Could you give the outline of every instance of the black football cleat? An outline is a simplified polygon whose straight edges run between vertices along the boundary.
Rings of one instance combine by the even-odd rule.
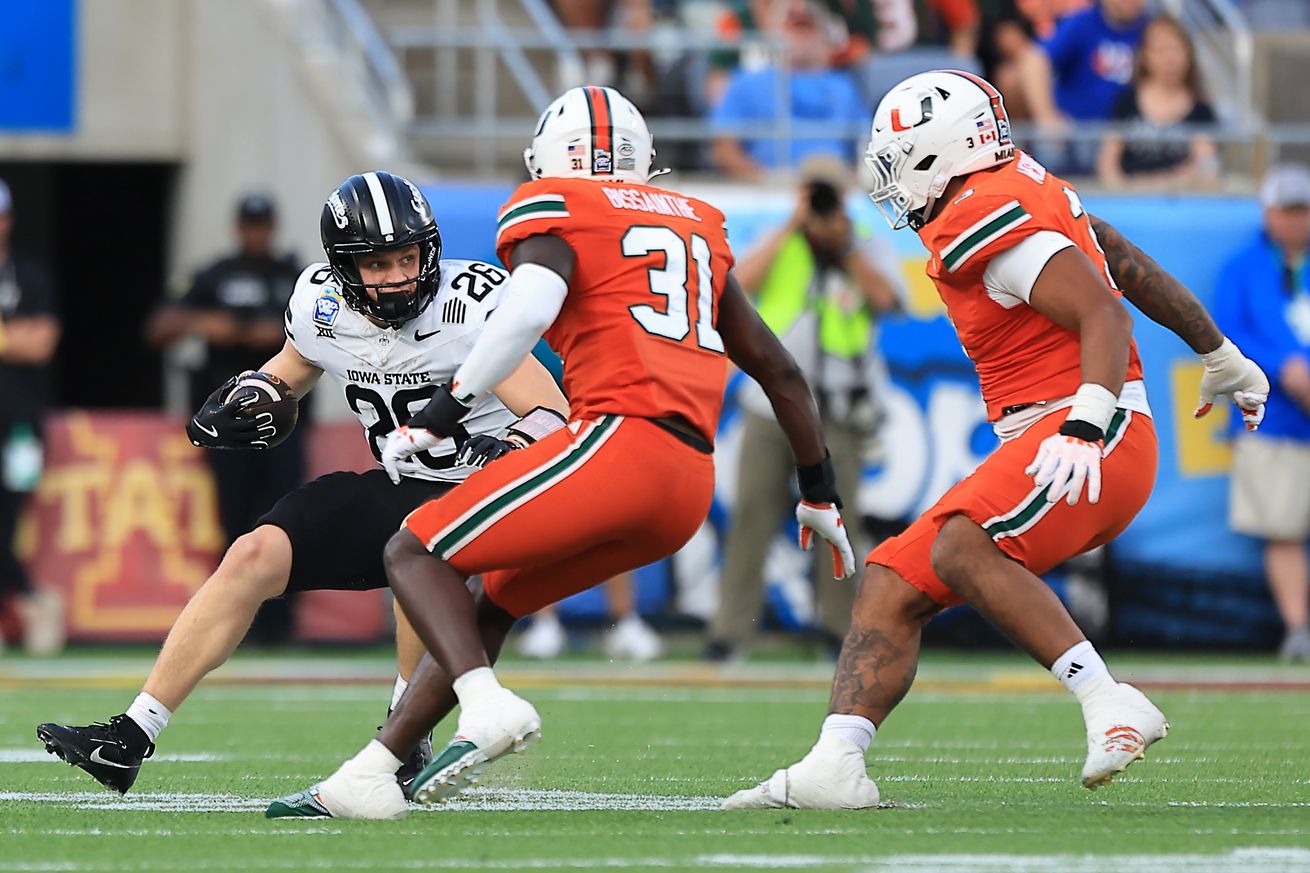
[[[46,751],[55,755],[69,764],[83,769],[106,788],[125,794],[134,784],[143,760],[153,755],[154,745],[145,740],[145,735],[138,725],[125,715],[116,715],[107,723],[97,723],[87,726],[68,726],[45,722],[37,727],[37,737],[44,743]]]
[[[434,757],[431,735],[429,734],[422,739],[407,760],[403,763],[395,775],[408,799],[410,787],[416,777],[433,761]]]

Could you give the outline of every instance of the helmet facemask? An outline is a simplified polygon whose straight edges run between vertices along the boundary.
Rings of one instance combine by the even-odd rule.
[[[439,282],[440,236],[434,229],[430,237],[419,240],[410,240],[400,246],[382,248],[357,245],[336,246],[328,255],[334,276],[340,284],[343,298],[350,307],[395,329],[418,316],[436,296]],[[416,278],[387,283],[364,283],[356,258],[377,251],[401,248],[416,243],[419,248],[420,270]],[[412,286],[414,291],[390,290]],[[376,296],[369,293],[371,288]]]
[[[866,151],[864,161],[875,179],[875,185],[869,196],[894,231],[908,227],[918,230],[925,224],[937,199],[949,180],[934,173],[937,155],[924,156],[912,169],[905,169],[913,153],[913,146],[905,140],[886,142],[876,152],[872,141]],[[926,193],[917,193],[903,182],[912,174],[929,177],[927,182],[914,187]]]

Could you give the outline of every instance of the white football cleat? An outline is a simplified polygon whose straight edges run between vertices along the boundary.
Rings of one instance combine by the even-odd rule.
[[[474,783],[485,766],[508,754],[522,752],[541,737],[541,720],[536,710],[530,703],[504,688],[472,709],[462,706],[456,736],[415,779],[410,786],[411,797],[417,802],[427,804],[449,800]]]
[[[516,642],[516,650],[523,657],[539,660],[553,660],[563,653],[567,645],[567,634],[554,611],[546,611],[534,616],[531,625],[520,634]]]
[[[602,646],[604,653],[612,659],[644,662],[656,659],[663,654],[663,645],[657,633],[637,615],[633,614],[622,619],[604,635]]]
[[[1134,762],[1144,758],[1147,747],[1166,736],[1169,725],[1163,713],[1136,688],[1126,683],[1116,683],[1114,687],[1090,700],[1084,714],[1087,727],[1088,753],[1081,777],[1083,786],[1092,790],[1110,783],[1115,775],[1123,771]]]
[[[776,771],[769,779],[752,788],[738,791],[723,802],[722,809],[810,808],[815,809],[863,809],[877,806],[880,799],[879,789],[867,774],[863,751],[853,743],[837,737],[821,737],[809,753],[800,761],[790,767]]]
[[[394,772],[377,772],[368,770],[352,758],[344,763],[338,770],[322,782],[296,794],[275,800],[266,811],[266,818],[289,818],[293,817],[382,820],[404,818],[408,811],[408,805]]]

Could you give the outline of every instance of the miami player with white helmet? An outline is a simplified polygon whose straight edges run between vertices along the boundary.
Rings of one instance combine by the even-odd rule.
[[[218,388],[187,425],[193,443],[213,449],[255,449],[278,442],[294,424],[294,402],[311,391],[324,371],[332,375],[364,429],[366,443],[381,465],[388,435],[426,405],[439,385],[452,379],[505,291],[507,273],[485,262],[441,258],[441,236],[428,201],[416,186],[398,175],[380,171],[350,176],[330,194],[321,212],[320,229],[327,262],[309,265],[299,277],[285,315],[286,344],[255,376],[240,374]],[[37,733],[49,751],[87,771],[106,787],[126,794],[170,717],[208,672],[224,662],[244,636],[261,602],[289,591],[320,589],[368,590],[386,586],[382,555],[386,542],[413,508],[450,490],[487,460],[562,427],[566,401],[546,369],[529,355],[515,361],[511,372],[474,406],[464,421],[463,449],[452,439],[430,441],[419,451],[364,473],[333,472],[290,492],[229,548],[218,568],[179,614],[140,693],[127,710],[104,723],[85,726],[41,724]],[[424,650],[400,611],[396,612],[399,673],[393,707]],[[283,386],[288,402],[255,422],[256,388]],[[411,779],[431,760],[430,743],[422,742],[397,777]]]
[[[875,180],[871,197],[894,229],[914,228],[929,252],[928,269],[965,349],[976,365],[989,417],[1002,445],[904,532],[869,554],[818,742],[802,760],[724,801],[727,808],[860,808],[878,805],[879,791],[866,772],[864,756],[885,718],[909,690],[916,672],[922,626],[943,609],[967,601],[1064,684],[1082,705],[1088,750],[1080,781],[1089,789],[1106,784],[1167,733],[1166,718],[1139,690],[1113,679],[1101,657],[1038,574],[1116,537],[1139,511],[1151,491],[1156,463],[1156,438],[1124,297],[1189,343],[1204,363],[1199,416],[1222,394],[1235,402],[1249,428],[1258,428],[1269,386],[1264,373],[1223,336],[1193,296],[1102,221],[1087,214],[1073,188],[1013,146],[1001,96],[990,83],[967,72],[940,70],[909,77],[885,95],[875,114],[866,160]]]
[[[565,361],[565,389],[571,404],[568,427],[522,450],[511,452],[438,500],[411,513],[386,549],[391,587],[431,653],[380,734],[324,781],[271,803],[267,817],[394,818],[407,812],[393,773],[415,743],[459,704],[458,733],[414,782],[409,796],[421,802],[444,801],[466,788],[483,767],[539,738],[543,721],[531,703],[500,684],[492,668],[509,627],[520,617],[623,572],[668,556],[688,541],[708,513],[714,482],[712,455],[729,360],[761,384],[793,449],[802,499],[796,510],[805,544],[822,538],[833,548],[835,575],[845,578],[855,567],[817,408],[800,369],[759,316],[730,272],[734,261],[721,212],[703,200],[650,186],[654,153],[648,129],[638,110],[613,88],[587,86],[566,92],[542,113],[524,160],[533,179],[516,190],[499,214],[496,252],[513,269],[503,301],[465,363],[422,412],[389,439],[384,455],[404,456],[454,430],[508,366],[544,335]],[[481,573],[482,590],[470,596],[465,579]]]

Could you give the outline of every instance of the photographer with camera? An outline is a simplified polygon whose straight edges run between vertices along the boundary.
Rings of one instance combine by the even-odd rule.
[[[838,159],[815,155],[801,165],[797,205],[788,222],[765,235],[753,251],[739,260],[733,270],[764,320],[799,364],[814,391],[836,471],[838,490],[854,502],[859,491],[863,450],[874,439],[882,414],[876,385],[883,366],[876,353],[875,315],[900,308],[900,280],[895,254],[850,216],[842,201],[851,170]],[[743,427],[735,508],[726,543],[718,611],[710,627],[704,657],[717,662],[738,656],[759,623],[763,597],[763,569],[769,544],[792,504],[791,475],[795,460],[760,387],[751,381],[740,393]],[[828,554],[813,561],[818,628],[835,652],[848,627],[854,587],[833,583]]]

